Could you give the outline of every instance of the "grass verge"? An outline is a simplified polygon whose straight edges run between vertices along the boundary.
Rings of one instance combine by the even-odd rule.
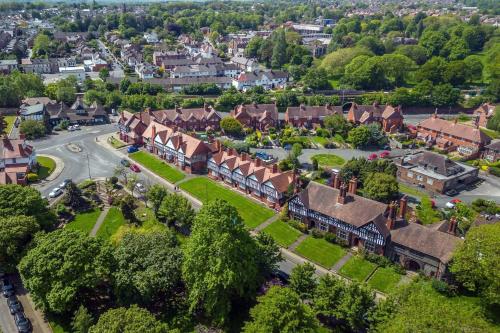
[[[91,231],[97,220],[101,212],[101,209],[94,209],[87,212],[80,213],[76,214],[75,219],[71,222],[64,227],[71,230],[78,230],[83,232],[87,234]]]
[[[128,155],[130,158],[164,179],[172,183],[175,183],[185,178],[185,174],[171,166],[167,164],[163,161],[156,157],[146,152],[142,151],[139,151]]]
[[[124,147],[128,144],[118,139],[113,137],[109,137],[108,141],[115,149],[119,149]]]
[[[120,227],[126,223],[126,222],[121,211],[118,207],[111,207],[106,216],[101,226],[97,232],[96,236],[105,239],[109,240],[117,231]]]
[[[9,135],[11,131],[14,126],[15,121],[17,117],[18,116],[4,116],[4,119],[7,125],[6,128],[6,134]]]
[[[327,268],[331,268],[334,264],[344,256],[346,252],[343,248],[338,245],[330,243],[324,239],[318,238],[308,237],[301,243],[297,247],[295,252],[314,262],[315,262]]]
[[[406,184],[399,182],[399,189],[401,193],[407,194],[414,197],[421,199],[423,197],[428,195],[426,193]]]
[[[311,157],[311,160],[316,159],[318,162],[319,166],[324,167],[339,167],[345,164],[345,160],[341,157],[337,155],[331,154],[318,154]]]
[[[204,203],[208,202],[215,199],[222,199],[226,201],[237,209],[240,215],[247,226],[252,229],[261,224],[274,215],[274,212],[270,209],[263,206],[237,193],[218,184],[210,179],[203,177],[198,177],[186,181],[180,184],[180,188],[190,193]]]
[[[339,273],[342,275],[354,280],[361,282],[365,280],[373,271],[376,267],[376,264],[368,261],[358,256],[355,256],[351,258],[340,268]]]
[[[287,247],[294,243],[300,236],[301,232],[282,221],[277,220],[262,230],[265,233],[270,235],[279,245],[283,247]]]
[[[491,137],[492,139],[496,139],[500,138],[500,132],[493,130],[485,128],[481,128],[480,130],[484,133]]]
[[[44,156],[37,156],[37,161],[39,165],[38,171],[37,173],[40,180],[48,177],[54,171],[56,166],[56,162],[51,158]]]
[[[388,294],[394,291],[399,281],[401,280],[402,276],[394,271],[391,267],[383,268],[385,267],[379,267],[368,281],[368,284],[373,288],[384,293]]]

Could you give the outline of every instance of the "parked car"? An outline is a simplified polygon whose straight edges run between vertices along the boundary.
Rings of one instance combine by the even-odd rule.
[[[379,157],[381,158],[385,158],[389,157],[390,153],[389,151],[384,151],[380,153]]]
[[[80,130],[81,129],[79,125],[80,124],[77,124],[73,125],[73,128],[76,130]]]
[[[10,312],[13,316],[15,313],[22,312],[23,312],[23,308],[21,303],[19,301],[15,295],[11,295],[7,300],[7,302],[9,309]]]
[[[72,126],[68,126],[67,130],[71,132],[71,131],[75,131],[75,128]]]
[[[130,170],[132,170],[132,171],[137,173],[141,171],[138,165],[134,164],[131,164],[130,166]]]
[[[135,186],[137,190],[141,193],[145,193],[146,191],[146,190],[145,186],[141,183],[137,183]]]
[[[120,162],[122,166],[123,165],[124,167],[128,167],[130,166],[130,162],[128,160],[124,159],[123,158]]]
[[[70,179],[65,179],[59,186],[59,188],[63,189],[66,188],[67,185],[71,182],[73,181]]]
[[[378,158],[378,155],[375,153],[373,153],[369,155],[368,158],[369,161],[372,161]]]
[[[135,146],[131,146],[127,148],[127,152],[129,153],[133,153],[138,151],[138,148]]]
[[[49,197],[52,198],[53,198],[57,197],[63,193],[62,189],[58,187],[54,188],[49,194]]]
[[[31,332],[31,324],[30,322],[22,312],[18,312],[20,313],[16,313],[14,316],[15,323],[19,333],[26,333]]]
[[[8,279],[4,278],[2,281],[2,292],[3,296],[7,298],[15,294],[14,286],[12,285]]]

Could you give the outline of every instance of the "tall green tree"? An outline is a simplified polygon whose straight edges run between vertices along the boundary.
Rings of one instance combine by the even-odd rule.
[[[311,263],[307,262],[303,264],[295,266],[292,270],[290,277],[290,283],[289,287],[293,290],[299,295],[301,299],[306,300],[311,298],[315,291],[316,287],[318,283],[315,274],[316,269]]]
[[[71,325],[74,333],[88,333],[90,328],[93,324],[94,320],[92,316],[88,310],[82,304],[75,313],[73,317],[72,323]]]
[[[273,238],[269,234],[263,233],[259,233],[255,238],[258,250],[258,255],[260,270],[263,277],[268,277],[278,269],[278,265],[282,260],[282,258],[279,246]]]
[[[158,211],[164,199],[168,194],[168,192],[165,187],[159,184],[154,184],[154,185],[150,187],[147,193],[147,197],[148,201],[152,204],[152,208],[155,215],[156,217],[158,213]]]
[[[181,278],[181,274],[182,254],[175,236],[167,230],[161,232],[147,233],[127,233],[118,245],[114,252],[117,266],[113,274],[117,294],[121,304],[133,304],[138,303],[146,305],[160,301],[164,299],[170,295],[175,287],[179,285]]]
[[[99,238],[92,238],[78,231],[64,229],[45,234],[38,235],[34,241],[34,245],[22,259],[18,266],[24,285],[30,293],[36,305],[45,311],[62,314],[73,313],[80,304],[93,298],[100,292],[98,287],[109,281],[111,268],[113,264],[112,252],[110,246]]]
[[[35,218],[31,216],[17,215],[18,216],[0,217],[0,267],[2,267],[5,272],[14,272],[17,265],[25,253],[26,247],[32,239],[35,233],[41,229]]]
[[[273,39],[274,46],[273,48],[271,62],[271,67],[279,69],[287,62],[286,53],[287,44],[284,29],[279,29]]]
[[[170,332],[167,325],[159,321],[147,310],[134,305],[129,308],[119,307],[121,308],[111,309],[102,314],[96,324],[90,328],[89,333],[107,333],[140,332],[163,333],[168,333]]]
[[[175,224],[180,227],[184,227],[189,228],[194,220],[196,214],[191,204],[188,199],[183,196],[179,194],[173,193],[175,194],[167,194],[164,198],[159,208],[158,213],[158,218],[161,222],[165,223],[169,226]]]
[[[366,177],[365,182],[363,186],[364,190],[364,195],[368,198],[378,201],[382,202],[387,203],[398,198],[399,192],[399,186],[397,181],[395,177],[391,175],[383,173],[371,173]]]
[[[341,135],[343,137],[347,136],[349,131],[352,127],[351,123],[344,117],[341,115],[339,115],[335,114],[337,115],[326,116],[324,119],[324,127],[332,131],[332,135],[337,134]]]
[[[349,131],[348,137],[348,141],[356,148],[364,147],[365,146],[369,144],[371,138],[371,134],[370,131],[367,126],[363,125],[361,125]]]
[[[297,294],[292,289],[284,287],[272,286],[266,294],[258,299],[258,304],[250,310],[251,320],[245,323],[243,330],[246,333],[262,333],[275,332],[286,333],[301,332],[305,333],[310,332],[316,332],[319,326],[318,322],[309,306],[303,303]]]
[[[500,305],[500,247],[498,246],[500,241],[500,224],[495,224],[472,227],[466,235],[464,243],[456,249],[450,270],[454,273],[457,280],[461,283],[468,289],[481,295],[484,300],[493,305]]]
[[[184,248],[183,276],[189,293],[188,301],[192,311],[201,308],[216,323],[220,324],[224,323],[231,308],[231,301],[240,298],[249,298],[253,296],[261,279],[259,269],[258,248],[246,229],[236,209],[224,201],[217,199],[204,205],[194,220],[191,234]]]

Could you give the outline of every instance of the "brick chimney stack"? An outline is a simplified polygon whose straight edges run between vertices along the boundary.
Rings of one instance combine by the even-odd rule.
[[[353,176],[349,182],[349,193],[355,195],[357,190],[357,178]]]
[[[125,121],[125,118],[124,111],[121,112],[121,117],[122,121]]]
[[[278,166],[275,162],[272,166],[272,173],[278,173]]]
[[[210,112],[210,107],[205,101],[204,106],[205,113],[206,112]]]
[[[258,158],[256,158],[255,161],[255,165],[256,167],[260,167],[261,165],[261,160]]]
[[[407,197],[405,194],[400,200],[399,214],[399,218],[404,219],[406,215],[407,209]]]
[[[215,140],[215,144],[217,152],[220,152],[222,150],[222,146],[220,141],[219,140]]]
[[[245,152],[241,153],[241,157],[240,155],[241,161],[246,161],[247,159],[247,153],[246,154]]]
[[[233,149],[228,149],[227,154],[228,156],[232,156],[233,154]]]
[[[139,112],[139,119],[141,123],[142,121],[142,112]]]
[[[450,222],[449,220],[448,233],[449,233],[453,235],[456,235],[456,230],[458,222],[457,221],[455,216],[451,217]]]
[[[337,180],[338,176],[336,173],[332,173],[331,178],[331,185],[334,189],[335,188],[335,184]]]
[[[396,212],[396,206],[394,201],[392,201],[391,203],[390,201],[389,207],[388,205],[389,210],[387,218],[386,225],[389,230],[392,230],[394,227]]]
[[[154,124],[152,127],[152,138],[153,142],[156,136],[156,127]]]
[[[338,174],[336,174],[333,185],[334,188],[339,189],[340,189],[340,175]]]
[[[339,194],[337,198],[337,203],[340,204],[345,204],[346,200],[347,189],[345,184],[343,183],[342,183],[339,190]]]

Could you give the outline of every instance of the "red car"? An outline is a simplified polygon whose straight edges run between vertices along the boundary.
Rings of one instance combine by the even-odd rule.
[[[379,157],[382,158],[387,158],[390,154],[390,152],[388,151],[384,151],[380,153]]]
[[[377,159],[378,155],[375,153],[373,153],[368,156],[368,160],[371,161]]]
[[[131,170],[137,173],[141,171],[138,165],[134,164],[131,164],[130,166],[130,170]]]
[[[456,198],[454,200],[453,198],[450,202],[454,204],[456,204],[462,202],[460,199]]]

